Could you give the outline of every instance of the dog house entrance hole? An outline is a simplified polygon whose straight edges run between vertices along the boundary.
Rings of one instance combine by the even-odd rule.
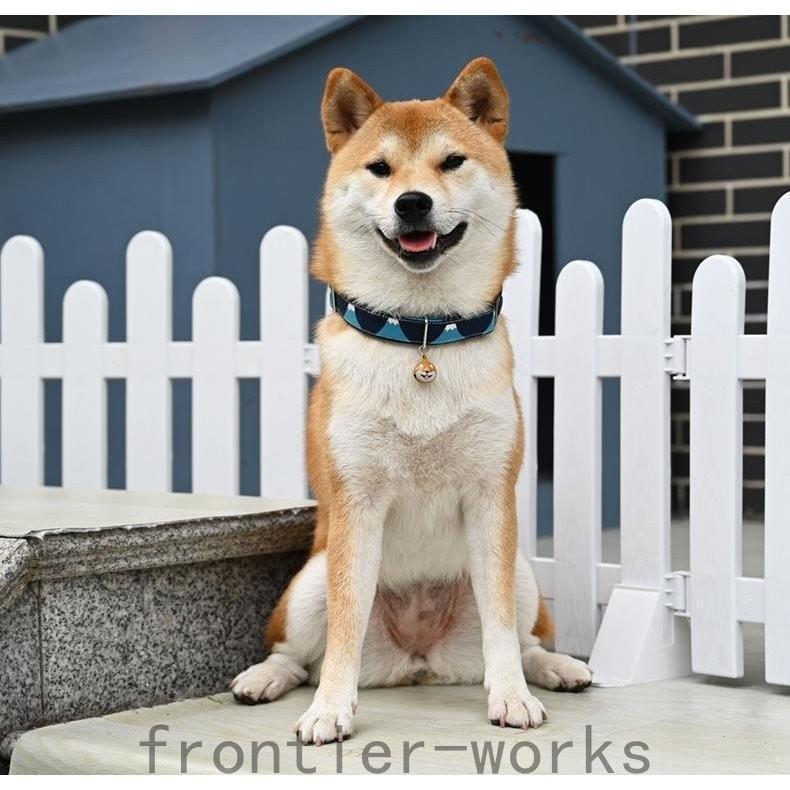
[[[539,218],[542,228],[542,240],[539,333],[543,335],[553,335],[555,323],[555,283],[556,277],[554,233],[555,198],[554,191],[555,157],[551,155],[510,151],[509,155],[515,182],[518,190],[519,206],[533,211]],[[540,379],[538,385],[538,412],[537,431],[538,467],[539,479],[547,481],[551,479],[553,466],[553,379]],[[540,520],[545,526],[545,518]]]

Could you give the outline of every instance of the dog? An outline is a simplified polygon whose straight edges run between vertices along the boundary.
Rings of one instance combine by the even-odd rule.
[[[528,562],[518,553],[515,487],[522,461],[524,438],[519,401],[513,385],[513,356],[504,320],[498,320],[503,282],[514,269],[516,192],[504,144],[508,127],[508,96],[493,61],[480,57],[467,64],[441,99],[387,103],[353,71],[339,67],[328,74],[320,113],[331,158],[310,270],[329,286],[333,310],[317,326],[322,372],[311,394],[307,435],[309,478],[318,503],[312,554],[276,605],[266,628],[269,657],[238,675],[230,686],[236,701],[249,704],[271,701],[305,681],[318,686],[312,703],[295,727],[301,742],[321,744],[351,735],[359,687],[411,684],[485,684],[490,722],[517,728],[539,727],[547,718],[543,705],[529,690],[527,681],[551,690],[583,690],[593,677],[584,662],[542,648],[553,628]]]

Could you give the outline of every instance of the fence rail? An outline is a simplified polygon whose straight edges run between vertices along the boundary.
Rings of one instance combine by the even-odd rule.
[[[529,441],[517,492],[521,545],[531,559],[543,594],[554,602],[558,649],[590,656],[599,683],[638,683],[695,671],[735,678],[743,673],[742,622],[765,623],[766,680],[790,686],[790,509],[783,491],[790,464],[790,193],[778,201],[772,216],[767,335],[744,335],[744,275],[735,258],[714,255],[702,262],[694,279],[691,336],[670,336],[671,219],[663,203],[638,200],[623,221],[621,335],[602,335],[604,282],[594,263],[578,260],[565,265],[557,282],[556,335],[538,336],[541,230],[535,214],[520,211],[517,229],[519,270],[506,284],[505,303],[516,360],[516,385],[523,403]],[[35,239],[17,236],[5,244],[0,259],[0,481],[16,485],[42,485],[44,452],[43,379],[62,379],[63,484],[100,488],[107,484],[106,379],[126,380],[126,485],[134,491],[171,490],[172,446],[171,379],[192,379],[192,479],[195,492],[234,494],[239,490],[239,378],[260,380],[261,492],[263,496],[305,496],[304,433],[308,376],[318,372],[318,359],[307,333],[307,244],[299,231],[281,226],[266,233],[260,247],[260,341],[239,340],[239,292],[229,280],[212,276],[193,292],[192,341],[172,341],[172,254],[167,238],[156,232],[140,232],[129,244],[126,263],[127,341],[107,342],[107,296],[97,283],[82,281],[71,286],[64,297],[63,342],[44,343],[44,255]],[[743,577],[741,568],[742,380],[766,380],[766,498],[764,579]],[[670,557],[670,377],[690,380],[690,568],[673,570]],[[601,560],[601,378],[620,378],[621,490],[621,564]],[[537,447],[537,378],[554,377],[554,552],[551,558],[536,556]]]

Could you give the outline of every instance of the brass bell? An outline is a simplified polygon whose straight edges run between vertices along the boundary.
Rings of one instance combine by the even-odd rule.
[[[413,372],[414,378],[421,383],[431,383],[437,378],[437,370],[434,364],[429,359],[426,353],[423,353],[421,359],[418,364],[414,367]]]

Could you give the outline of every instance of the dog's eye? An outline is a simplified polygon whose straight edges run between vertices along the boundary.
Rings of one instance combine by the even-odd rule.
[[[386,177],[391,174],[391,167],[383,160],[378,160],[367,165],[367,169],[374,175],[380,178]]]
[[[458,154],[449,154],[439,167],[445,172],[458,169],[466,159],[465,156]]]

